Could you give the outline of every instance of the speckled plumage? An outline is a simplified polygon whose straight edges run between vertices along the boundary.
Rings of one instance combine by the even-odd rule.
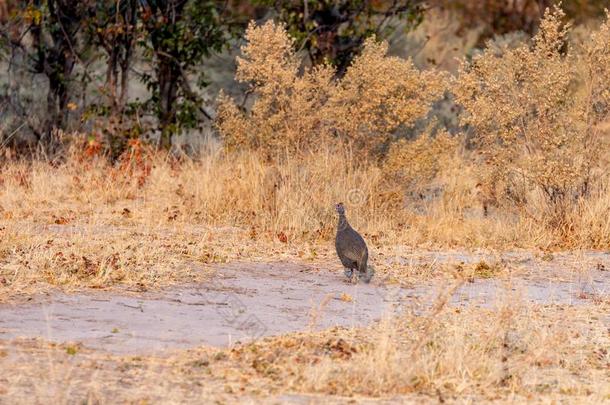
[[[368,283],[374,272],[367,266],[368,256],[368,250],[365,242],[361,235],[353,229],[347,220],[343,206],[340,202],[336,207],[337,212],[339,215],[335,244],[338,257],[345,268],[345,273],[348,278],[351,278],[354,270],[358,270],[360,279]]]

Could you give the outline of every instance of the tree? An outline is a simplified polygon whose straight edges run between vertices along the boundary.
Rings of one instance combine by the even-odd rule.
[[[222,3],[216,1],[178,0],[151,0],[142,2],[141,19],[145,34],[140,43],[153,69],[153,74],[144,74],[143,79],[152,95],[147,104],[151,107],[158,119],[162,135],[161,146],[170,147],[172,135],[184,128],[195,128],[199,121],[198,115],[208,115],[201,106],[200,98],[191,86],[189,76],[193,69],[214,52],[222,50],[230,37],[230,27],[224,22],[225,10]],[[203,72],[199,72],[197,87],[205,87],[207,83]]]
[[[48,80],[48,87],[46,99],[46,114],[42,128],[32,128],[39,141],[49,136],[53,128],[63,127],[70,99],[69,86],[74,77],[74,68],[80,59],[81,45],[78,34],[82,31],[84,18],[87,14],[87,3],[79,0],[28,0],[4,5],[11,8],[10,17],[3,19],[1,33],[3,43],[8,51],[10,61],[20,59],[24,65],[19,67],[27,70],[34,74],[44,74]],[[20,58],[15,57],[20,53]],[[8,69],[12,68],[11,62]]]
[[[407,30],[417,26],[423,17],[423,2],[419,0],[286,0],[259,0],[259,2],[275,8],[281,21],[285,23],[291,36],[297,40],[300,48],[307,50],[312,64],[317,65],[328,61],[336,67],[338,76],[342,76],[353,59],[360,52],[367,37],[374,35],[382,39],[396,29],[401,21],[406,23]]]
[[[138,6],[139,0],[119,0],[96,1],[92,11],[91,23],[89,25],[89,41],[104,51],[107,60],[106,73],[106,89],[111,109],[113,114],[123,114],[128,97],[128,85],[130,69],[137,39]]]
[[[171,135],[183,129],[196,127],[206,114],[196,90],[207,85],[202,71],[194,81],[195,68],[214,52],[221,50],[237,27],[225,23],[225,4],[218,1],[176,0],[17,0],[0,3],[0,44],[10,69],[35,75],[44,74],[48,79],[47,102],[43,125],[30,125],[39,142],[55,128],[66,129],[67,112],[76,108],[74,85],[81,76],[83,95],[82,104],[85,120],[93,116],[112,117],[116,134],[110,134],[112,138],[120,138],[123,134],[139,135],[138,124],[127,122],[135,107],[155,115],[162,133],[162,146],[167,147],[171,144]],[[129,100],[128,90],[133,60],[140,49],[151,70],[141,76],[152,96],[144,102]],[[18,111],[22,121],[28,121],[32,110],[31,103],[25,100],[14,103],[16,91],[9,88],[5,101],[19,105],[11,110]],[[89,70],[92,62],[97,60],[101,51],[105,58],[105,83],[100,86],[98,78]],[[103,91],[101,101],[85,102],[85,96],[92,86]]]

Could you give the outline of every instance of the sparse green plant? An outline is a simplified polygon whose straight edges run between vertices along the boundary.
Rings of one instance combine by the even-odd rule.
[[[69,355],[73,356],[77,354],[78,352],[78,347],[74,345],[70,345],[66,347],[66,353]]]

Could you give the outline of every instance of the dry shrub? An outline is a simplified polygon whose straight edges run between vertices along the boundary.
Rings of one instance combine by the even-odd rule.
[[[445,87],[444,76],[434,71],[420,72],[415,68],[410,60],[387,56],[388,47],[387,43],[377,43],[372,38],[365,42],[363,54],[356,58],[339,84],[329,101],[328,118],[340,133],[368,149],[385,142],[399,127],[412,125],[417,119],[425,117],[433,101],[440,97]]]
[[[459,155],[461,143],[460,139],[452,136],[445,131],[434,136],[428,133],[413,140],[407,140],[403,139],[393,144],[384,163],[384,169],[389,173],[394,175],[396,180],[403,185],[410,191],[423,194],[435,181],[441,172],[446,172],[449,166],[456,164],[456,159],[461,159]]]
[[[310,144],[327,140],[329,133],[321,121],[320,109],[325,103],[333,89],[332,78],[334,71],[329,67],[323,66],[299,76],[300,62],[294,50],[294,41],[287,35],[284,25],[276,25],[270,21],[260,27],[251,24],[246,31],[247,44],[242,48],[243,58],[237,58],[238,68],[236,78],[241,81],[251,83],[251,90],[257,98],[249,114],[243,114],[229,98],[221,95],[218,112],[218,126],[228,145],[234,148],[243,147],[264,149],[269,152],[287,148],[290,152],[299,151]]]
[[[444,131],[433,136],[428,132],[413,140],[401,140],[392,145],[382,168],[388,183],[399,189],[404,197],[402,209],[411,213],[410,223],[412,235],[420,233],[423,238],[439,238],[459,244],[459,239],[469,239],[475,234],[491,236],[489,223],[482,222],[484,218],[480,212],[480,195],[476,186],[475,166],[469,152],[464,148],[463,137],[453,136]]]
[[[458,101],[467,110],[463,122],[473,128],[477,144],[482,156],[482,181],[489,190],[497,190],[496,185],[501,184],[502,195],[497,196],[539,222],[571,232],[566,220],[568,213],[580,198],[586,198],[603,172],[603,156],[609,152],[599,126],[607,119],[610,108],[608,93],[609,49],[608,21],[584,43],[566,50],[569,26],[562,23],[564,13],[556,8],[546,13],[538,33],[531,44],[523,44],[513,49],[504,47],[499,54],[492,49],[487,49],[471,61],[463,64],[454,88]]]
[[[271,155],[280,152],[296,153],[314,149],[338,138],[353,142],[362,147],[356,149],[368,151],[388,139],[397,128],[413,124],[419,118],[425,116],[432,101],[439,97],[444,87],[443,75],[433,72],[419,72],[410,61],[387,56],[388,45],[384,43],[378,43],[372,38],[366,41],[362,55],[356,58],[342,79],[335,79],[335,71],[329,66],[315,67],[300,74],[300,62],[294,49],[294,44],[283,26],[270,21],[261,26],[250,25],[246,33],[247,44],[242,49],[244,57],[238,59],[237,79],[250,83],[252,92],[256,98],[250,112],[243,113],[229,98],[221,95],[217,125],[227,144],[234,149],[241,146],[263,150]]]

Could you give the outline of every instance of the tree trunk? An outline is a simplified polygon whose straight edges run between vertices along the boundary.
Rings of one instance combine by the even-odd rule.
[[[33,27],[34,42],[38,49],[37,70],[46,75],[49,81],[49,87],[47,95],[47,115],[43,132],[43,136],[50,140],[51,131],[56,128],[64,128],[65,124],[66,110],[69,97],[68,84],[71,78],[76,59],[74,52],[75,36],[79,22],[75,15],[75,9],[78,5],[78,1],[69,2],[62,4],[53,0],[49,0],[47,4],[49,11],[49,24],[55,26],[48,34],[53,43],[49,44],[44,39],[44,35],[40,26]]]
[[[171,147],[172,135],[174,131],[174,127],[177,122],[176,111],[175,105],[180,77],[179,74],[179,67],[177,67],[175,62],[168,57],[161,56],[159,61],[158,74],[159,88],[160,126],[162,132],[160,146],[167,149]]]
[[[156,59],[156,65],[155,70],[158,89],[158,100],[156,100],[159,120],[159,125],[161,132],[161,139],[159,146],[165,148],[171,148],[172,135],[176,130],[176,126],[178,122],[177,115],[176,101],[182,78],[181,73],[181,67],[172,44],[168,44],[163,36],[159,37],[157,33],[158,28],[155,23],[149,27],[151,35],[151,40]],[[153,15],[158,16],[162,13],[163,17],[167,23],[174,27],[183,19],[183,12],[187,2],[182,0],[163,0],[157,2],[153,5],[149,3]]]

